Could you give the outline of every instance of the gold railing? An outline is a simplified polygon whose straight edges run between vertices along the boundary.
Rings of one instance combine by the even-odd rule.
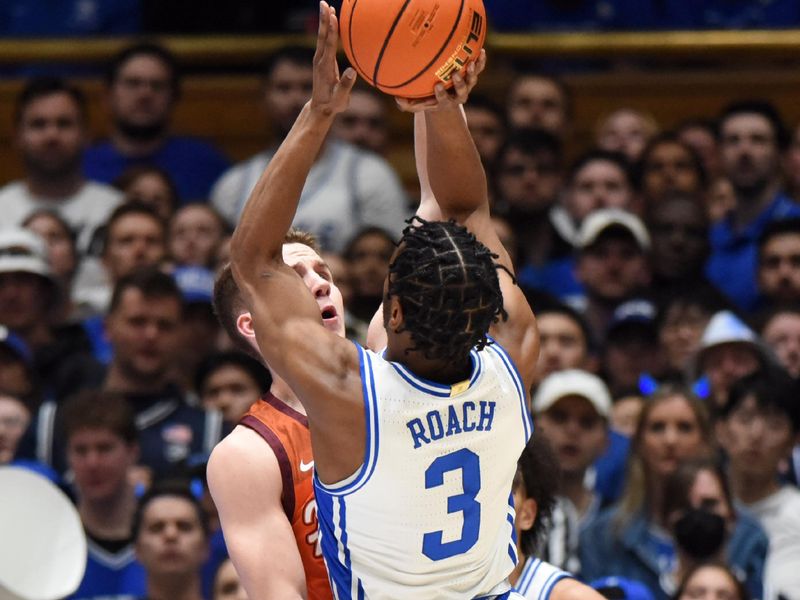
[[[749,60],[792,59],[800,53],[800,30],[686,31],[611,33],[567,33],[499,34],[489,35],[487,46],[497,54],[516,56],[574,58],[633,57],[670,58],[745,58]],[[183,64],[194,66],[219,66],[257,63],[269,52],[286,43],[313,44],[313,39],[307,36],[287,35],[210,36],[164,36],[156,38],[176,53]],[[115,38],[65,39],[0,39],[0,64],[51,63],[75,63],[96,64],[103,63],[114,53],[135,39],[128,37]]]

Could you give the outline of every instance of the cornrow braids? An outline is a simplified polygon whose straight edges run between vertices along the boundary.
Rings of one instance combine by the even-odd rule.
[[[406,351],[420,351],[427,360],[457,361],[467,359],[471,348],[482,349],[489,343],[487,335],[490,326],[500,318],[507,319],[497,272],[497,268],[506,268],[493,262],[498,257],[476,239],[466,228],[451,220],[430,222],[416,216],[408,220],[400,242],[401,250],[389,266],[388,296],[397,296],[403,311],[404,319],[403,330],[410,332],[414,346]]]

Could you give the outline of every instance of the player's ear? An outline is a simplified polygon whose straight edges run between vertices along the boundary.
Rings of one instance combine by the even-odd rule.
[[[388,299],[389,305],[389,311],[388,328],[396,332],[401,328],[404,318],[402,307],[397,296],[392,296]]]
[[[255,338],[255,333],[253,325],[253,321],[250,311],[240,314],[236,321],[237,329],[241,335],[247,338]]]
[[[516,519],[521,531],[526,531],[531,529],[535,523],[538,512],[538,506],[536,502],[533,498],[525,498],[516,509]]]

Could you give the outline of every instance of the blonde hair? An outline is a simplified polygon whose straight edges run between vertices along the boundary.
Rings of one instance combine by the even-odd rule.
[[[684,386],[669,384],[661,387],[647,398],[640,415],[634,435],[631,439],[631,447],[628,460],[625,488],[617,505],[616,523],[618,531],[630,522],[636,514],[649,508],[653,501],[649,496],[649,485],[652,474],[647,471],[641,451],[643,437],[650,415],[657,406],[676,397],[684,400],[693,412],[705,446],[709,455],[712,447],[711,424],[706,405]]]

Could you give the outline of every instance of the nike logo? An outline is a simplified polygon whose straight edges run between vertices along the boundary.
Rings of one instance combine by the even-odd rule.
[[[313,469],[314,465],[314,461],[313,460],[308,463],[305,462],[301,460],[299,467],[301,472],[307,472]]]

